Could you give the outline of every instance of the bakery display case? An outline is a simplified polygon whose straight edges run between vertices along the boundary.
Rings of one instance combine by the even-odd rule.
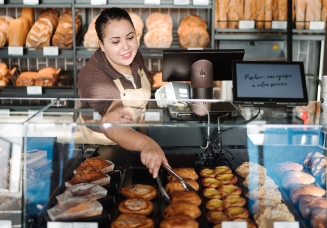
[[[326,167],[326,138],[324,122],[316,112],[308,107],[296,107],[286,110],[266,107],[260,110],[256,107],[251,108],[233,105],[228,101],[212,100],[212,109],[209,116],[199,116],[191,112],[186,115],[181,104],[175,105],[175,109],[158,106],[156,100],[148,100],[146,108],[142,109],[117,105],[100,124],[99,115],[91,108],[74,109],[57,112],[52,112],[51,107],[61,102],[73,102],[76,107],[90,100],[70,99],[58,99],[26,116],[20,113],[17,131],[13,131],[13,126],[4,119],[2,136],[8,136],[8,131],[17,133],[20,139],[19,143],[23,156],[17,155],[23,174],[20,181],[9,180],[9,184],[20,183],[18,209],[14,210],[10,209],[10,215],[1,216],[1,222],[10,222],[15,228],[19,225],[13,217],[19,210],[23,227],[48,227],[54,224],[93,224],[99,227],[121,227],[124,223],[132,223],[136,220],[152,227],[179,222],[201,227],[218,227],[222,222],[247,223],[253,227],[271,227],[274,222],[284,222],[288,225],[297,224],[301,227],[315,227],[326,222]],[[171,202],[166,201],[157,180],[153,179],[147,168],[142,164],[139,152],[127,150],[108,140],[103,141],[101,132],[116,128],[130,128],[143,132],[159,143],[165,154],[173,171],[183,178],[195,191],[186,192],[181,182],[176,179],[173,173],[162,167],[159,172],[160,182],[170,197]],[[11,149],[10,157],[3,159],[11,171],[14,154]],[[127,216],[132,210],[136,214],[131,218]],[[227,106],[234,108],[234,112],[226,111]],[[183,105],[192,104],[192,100],[186,100]],[[175,110],[184,115],[172,115]],[[99,102],[117,102],[104,100]]]

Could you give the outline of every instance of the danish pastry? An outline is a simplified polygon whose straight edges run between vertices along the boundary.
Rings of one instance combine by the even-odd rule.
[[[134,198],[136,199],[128,198],[130,199],[126,199],[119,204],[118,210],[122,213],[130,213],[137,214],[148,215],[153,211],[154,207],[153,203],[151,201],[144,199],[140,199]]]
[[[207,201],[206,204],[206,209],[211,210],[222,211],[224,208],[224,204],[223,200],[219,199],[211,199]]]
[[[222,194],[224,197],[230,195],[241,195],[242,191],[239,186],[233,185],[222,185],[222,186],[218,188],[218,191],[222,192]]]
[[[201,212],[198,206],[194,204],[189,202],[185,202],[181,201],[182,202],[176,202],[169,205],[164,209],[163,214],[163,218],[166,219],[170,217],[176,216],[179,215],[187,215],[193,218],[194,219],[198,218],[201,214]]]
[[[216,179],[217,178],[209,177],[204,177],[206,178],[202,178],[201,181],[201,185],[205,187],[212,188],[217,188],[221,186],[222,184],[222,182],[221,181]]]
[[[199,226],[198,222],[189,216],[187,215],[176,215],[178,216],[169,217],[165,219],[161,222],[159,227],[162,228],[184,228],[182,227],[189,228],[198,228]]]
[[[206,188],[203,190],[203,194],[206,198],[213,199],[222,199],[223,197],[223,193],[220,191],[214,188]]]
[[[216,173],[213,169],[207,168],[203,168],[205,169],[201,169],[199,173],[201,177],[209,177],[214,178],[216,174]]]
[[[217,166],[212,170],[214,170],[216,174],[223,174],[232,173],[232,171],[230,167],[226,166]]]
[[[230,218],[222,211],[215,211],[211,210],[213,211],[208,211],[206,215],[206,219],[210,222],[214,224],[221,224],[222,221],[230,221]]]
[[[177,202],[184,201],[188,202],[192,202],[192,203],[197,205],[198,207],[202,202],[202,200],[201,199],[195,191],[177,191],[179,192],[174,192],[170,194],[170,198],[172,203]]]
[[[186,190],[180,181],[171,181],[167,183],[165,189],[166,190],[168,194],[178,191],[186,191]],[[189,184],[190,184],[195,191],[197,191],[199,190],[199,186],[197,182],[191,179],[187,178],[183,179]]]
[[[234,174],[230,173],[227,173],[223,174],[218,174],[214,177],[218,180],[223,184],[233,184],[237,183],[238,179]]]
[[[152,186],[150,185],[140,184],[136,184],[129,187],[124,187],[120,189],[120,194],[124,196],[126,198],[141,198],[149,200],[151,200],[157,197],[158,193],[156,189]]]
[[[224,197],[223,201],[224,205],[225,208],[234,207],[241,207],[245,205],[246,204],[246,200],[242,197],[238,195],[229,195],[225,197]]]
[[[173,168],[172,170],[182,178],[188,178],[193,180],[197,180],[198,178],[198,176],[194,169],[195,168]],[[168,181],[174,181],[178,180],[177,178],[170,173],[168,173],[167,177]]]
[[[224,211],[229,218],[234,219],[241,218],[245,219],[243,218],[248,218],[249,214],[248,210],[243,207],[228,207],[230,208],[225,208]]]
[[[152,228],[154,227],[154,223],[153,220],[143,215],[135,214],[120,214],[111,224],[111,228],[130,228],[134,227],[143,228]]]

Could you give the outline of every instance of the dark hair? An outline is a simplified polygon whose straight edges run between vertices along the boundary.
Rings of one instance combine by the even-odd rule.
[[[113,21],[119,21],[123,19],[130,21],[133,27],[134,27],[132,20],[128,12],[123,9],[114,7],[110,8],[109,8],[102,10],[100,14],[96,20],[95,24],[95,28],[97,33],[98,38],[102,43],[103,41],[103,31],[106,25]]]

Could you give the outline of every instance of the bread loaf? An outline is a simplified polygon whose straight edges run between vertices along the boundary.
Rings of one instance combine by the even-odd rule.
[[[149,15],[146,20],[146,26],[147,30],[150,30],[164,27],[165,28],[172,30],[173,26],[173,22],[172,17],[168,14],[157,12],[156,12]]]
[[[13,17],[6,15],[0,15],[0,18],[5,20],[5,21],[9,23],[10,21],[14,19]]]
[[[228,23],[227,20],[228,8],[229,0],[216,0],[216,19],[215,23],[217,23],[217,28],[219,28],[223,29],[227,28]]]
[[[9,22],[7,22],[4,18],[0,18],[0,29],[5,35],[5,44],[9,43],[8,42],[9,26]]]
[[[327,17],[327,0],[322,0],[322,6],[321,17],[322,21],[326,22],[325,23],[325,27],[326,27]]]
[[[29,21],[27,18],[23,17],[19,17],[10,21],[9,25],[8,42],[9,46],[24,46],[25,44],[27,35],[29,31]]]
[[[140,47],[140,43],[142,35],[143,35],[144,23],[141,17],[138,15],[134,13],[130,12],[129,14],[132,20],[135,30],[137,38],[138,44]]]
[[[265,0],[265,14],[264,18],[265,22],[264,27],[266,29],[271,29],[272,27],[272,23],[271,23],[273,15],[273,0]]]
[[[311,185],[306,185],[308,186],[304,186],[297,188],[292,188],[290,192],[290,197],[291,199],[294,204],[298,202],[302,196],[315,196],[320,197],[324,195],[325,195],[326,191],[322,188],[317,186]]]
[[[1,29],[0,31],[0,47],[1,47],[5,46],[7,39],[6,40],[6,35]]]
[[[305,12],[306,8],[306,4],[307,4],[305,0],[295,0],[295,7],[296,29],[304,29]]]
[[[30,47],[37,48],[46,46],[50,46],[50,43],[53,32],[53,26],[51,22],[48,18],[39,18],[33,25],[26,38],[26,47],[32,48]]]
[[[21,17],[24,17],[28,19],[29,23],[29,25],[28,29],[30,29],[34,23],[35,19],[34,16],[35,18],[34,8],[22,8]]]
[[[94,16],[90,23],[88,27],[88,29],[84,36],[84,40],[83,43],[85,47],[89,50],[93,50],[97,49],[99,45],[98,41],[98,37],[95,28],[95,24],[96,20],[99,15],[95,15],[97,16]]]
[[[59,19],[59,13],[56,9],[52,8],[50,9],[46,9],[42,10],[38,13],[38,17],[37,20],[41,18],[48,18],[50,21],[53,27],[53,31],[55,31],[58,25]]]
[[[59,22],[56,30],[52,38],[52,42],[53,46],[64,47],[72,47],[73,41],[72,19],[72,13],[71,9],[66,9],[61,15],[59,19]],[[80,16],[76,13],[75,14],[75,34],[79,34],[78,33],[81,27],[81,20]]]
[[[242,19],[247,20],[255,20],[255,18],[256,12],[255,14],[256,9],[256,5],[255,0],[244,0],[244,18]]]
[[[33,86],[34,84],[34,78],[37,72],[29,71],[25,71],[27,72],[22,72],[18,77],[16,80],[16,86]]]
[[[315,180],[315,178],[311,175],[307,173],[299,171],[292,171],[285,174],[282,180],[282,184],[283,188],[288,189],[292,188],[294,186],[301,185],[305,185],[312,184]]]
[[[238,28],[238,22],[243,16],[243,11],[242,14],[240,8],[244,8],[243,7],[242,1],[241,3],[240,0],[230,0],[228,6],[228,12],[227,16],[228,22],[228,28]]]
[[[267,1],[263,0],[257,0],[255,4],[256,12],[255,18],[256,22],[256,28],[258,29],[262,29],[264,28],[265,12],[265,2]]]

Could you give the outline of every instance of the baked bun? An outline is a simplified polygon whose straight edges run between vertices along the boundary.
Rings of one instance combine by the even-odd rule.
[[[120,194],[124,196],[126,198],[141,198],[149,200],[151,200],[157,197],[158,193],[156,189],[152,186],[150,185],[140,184],[136,184],[129,187],[124,187],[120,189]]]
[[[35,82],[34,78],[37,72],[31,71],[25,71],[27,72],[22,72],[18,77],[16,80],[16,86],[33,86],[34,84],[34,80]]]
[[[199,226],[198,222],[189,216],[187,215],[176,215],[178,216],[169,217],[165,219],[160,223],[159,227],[162,228],[198,228]]]
[[[194,219],[198,218],[201,214],[201,212],[198,206],[192,203],[188,202],[180,201],[182,202],[176,202],[169,205],[164,209],[163,213],[163,217],[164,219],[178,215],[187,215],[193,218]]]
[[[195,191],[176,191],[178,192],[174,192],[169,195],[172,203],[177,202],[183,201],[190,202],[191,202],[196,205],[199,206],[202,202],[201,198],[198,195]]]
[[[285,174],[282,180],[282,184],[283,188],[288,189],[289,189],[292,187],[299,185],[307,185],[312,184],[315,180],[315,178],[310,174],[304,172],[298,171],[292,171]]]
[[[207,207],[205,208],[209,210],[222,211],[224,208],[224,204],[223,200],[219,199],[211,199],[207,201],[205,207]]]
[[[153,220],[143,215],[135,214],[120,214],[111,224],[111,228],[131,228],[135,227],[142,228],[152,228],[154,227],[154,223]]]
[[[222,211],[215,211],[211,210],[213,211],[208,211],[206,215],[206,219],[211,223],[216,224],[221,224],[222,221],[230,221],[230,218]]]
[[[154,207],[153,203],[151,201],[144,199],[137,199],[130,198],[126,199],[119,204],[118,210],[122,213],[128,213],[137,214],[148,215],[153,211]]]
[[[173,168],[172,170],[182,178],[188,178],[193,180],[197,180],[198,178],[198,176],[194,169],[195,168]],[[170,173],[168,173],[167,178],[168,181],[174,181],[178,180],[177,178]]]
[[[179,43],[182,48],[190,48],[195,47],[200,48],[204,48],[208,46],[210,42],[210,36],[207,30],[207,26],[205,21],[199,16],[190,14],[186,16],[181,20],[177,31],[178,39]]]
[[[203,194],[206,198],[213,199],[222,199],[223,197],[223,193],[217,189],[213,188],[206,188],[203,190]]]
[[[298,163],[288,161],[286,162],[278,163],[275,167],[275,172],[277,175],[282,176],[285,172],[290,171],[302,171],[304,166]]]
[[[217,178],[209,177],[204,177],[206,178],[202,178],[201,181],[201,185],[208,188],[217,188],[221,186],[222,184],[222,182],[221,181],[216,179]]]
[[[226,208],[233,207],[241,207],[245,205],[246,204],[246,200],[242,197],[238,195],[229,195],[223,198],[224,207]]]
[[[216,174],[228,174],[232,173],[232,171],[230,167],[226,166],[215,166],[217,167],[213,167],[215,168],[213,169]]]
[[[173,22],[172,17],[168,14],[158,12],[154,12],[147,17],[146,22],[146,26],[147,30],[150,30],[160,28],[165,28],[171,30],[172,30],[173,26]]]
[[[224,197],[230,195],[241,195],[242,191],[239,186],[233,185],[223,185],[219,187],[218,190],[219,191],[223,194]]]
[[[217,174],[215,177],[215,179],[219,180],[222,184],[233,184],[237,183],[238,179],[234,174],[228,173],[224,173],[226,174]]]
[[[168,194],[170,194],[177,191],[187,191],[184,187],[180,181],[171,181],[167,183],[165,189],[166,190]],[[197,182],[194,180],[187,178],[183,179],[189,184],[190,184],[192,188],[196,191],[200,190],[199,189],[199,186]]]
[[[248,218],[249,214],[248,210],[243,207],[228,207],[230,208],[225,208],[224,211],[227,216],[232,219],[243,218],[243,219]]]
[[[326,194],[326,190],[323,189],[323,188],[313,185],[306,185],[308,186],[304,186],[297,188],[292,188],[290,191],[290,197],[292,201],[294,204],[298,202],[302,196],[314,196],[321,197]]]

